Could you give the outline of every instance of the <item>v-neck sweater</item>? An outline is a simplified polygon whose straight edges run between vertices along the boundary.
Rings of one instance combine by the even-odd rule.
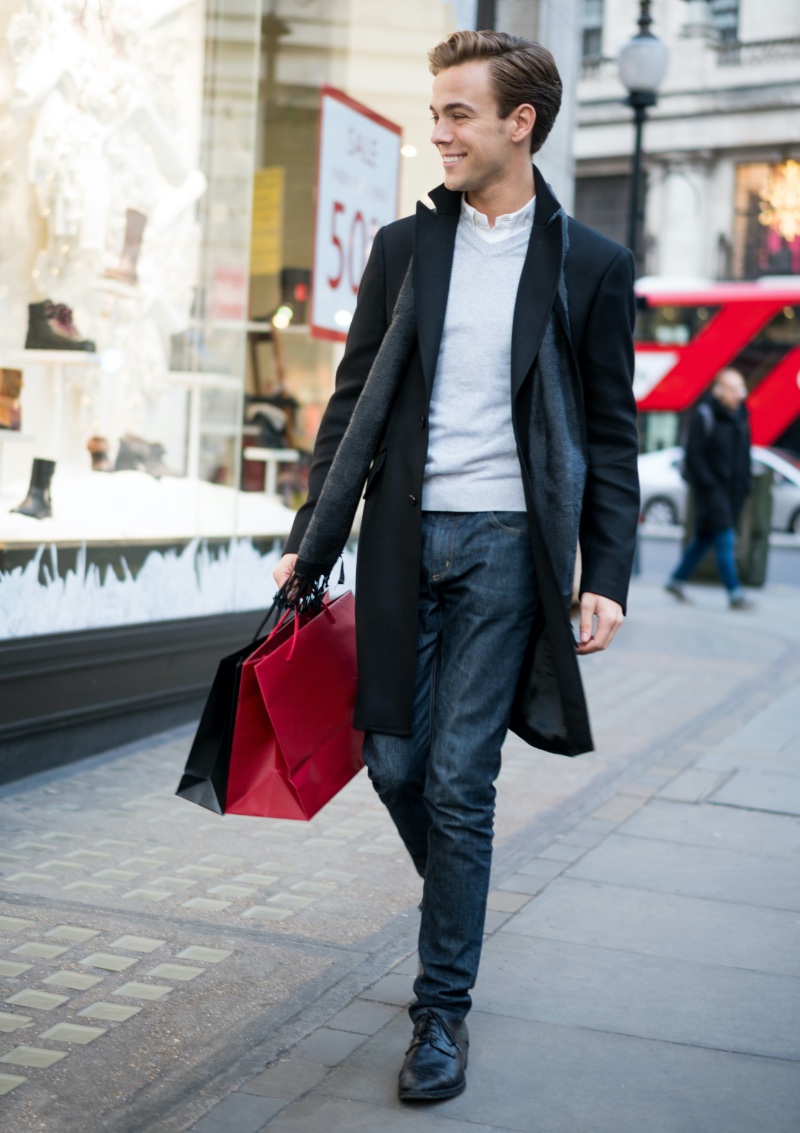
[[[530,226],[499,242],[487,242],[462,217],[458,224],[445,318],[429,411],[429,441],[422,496],[422,510],[451,512],[524,511],[526,506],[511,414],[511,335],[517,291],[530,237]]]

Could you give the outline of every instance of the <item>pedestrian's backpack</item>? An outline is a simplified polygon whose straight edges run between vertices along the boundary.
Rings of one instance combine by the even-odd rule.
[[[685,421],[681,430],[681,437],[679,444],[683,452],[677,466],[679,473],[684,480],[688,479],[686,472],[686,462],[685,453],[690,419],[691,415],[687,414]],[[703,422],[705,437],[709,438],[713,430],[714,421],[712,407],[706,402],[701,402],[697,408]]]

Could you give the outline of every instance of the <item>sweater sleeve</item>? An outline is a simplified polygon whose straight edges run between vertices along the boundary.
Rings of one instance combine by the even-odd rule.
[[[386,311],[384,250],[382,230],[377,233],[360,283],[356,308],[349,330],[344,355],[336,373],[336,387],[323,416],[316,440],[309,476],[308,499],[298,511],[283,553],[297,553],[339,444],[347,428],[352,414],[388,327]]]
[[[635,320],[634,261],[628,249],[620,249],[609,265],[601,281],[590,310],[578,357],[584,393],[588,455],[588,469],[580,532],[582,563],[581,592],[592,592],[612,599],[625,608],[635,549],[639,514],[638,447],[635,400],[632,389],[634,365],[633,329]]]

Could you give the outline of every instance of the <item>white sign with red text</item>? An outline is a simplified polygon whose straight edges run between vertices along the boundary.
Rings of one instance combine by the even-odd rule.
[[[376,231],[397,217],[401,129],[333,87],[322,86],[318,160],[315,235],[312,286],[311,332],[313,337],[344,340],[355,308],[358,287]]]

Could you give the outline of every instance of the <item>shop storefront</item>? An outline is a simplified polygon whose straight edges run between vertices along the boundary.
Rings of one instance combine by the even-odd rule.
[[[217,657],[239,645],[272,595],[271,571],[302,495],[308,457],[341,353],[357,285],[376,227],[408,212],[440,178],[429,134],[427,50],[455,26],[474,26],[475,4],[292,0],[5,0],[0,12],[0,777],[6,778],[68,760],[194,717]],[[326,113],[331,120],[329,154],[319,124]],[[345,146],[336,154],[336,115]]]

